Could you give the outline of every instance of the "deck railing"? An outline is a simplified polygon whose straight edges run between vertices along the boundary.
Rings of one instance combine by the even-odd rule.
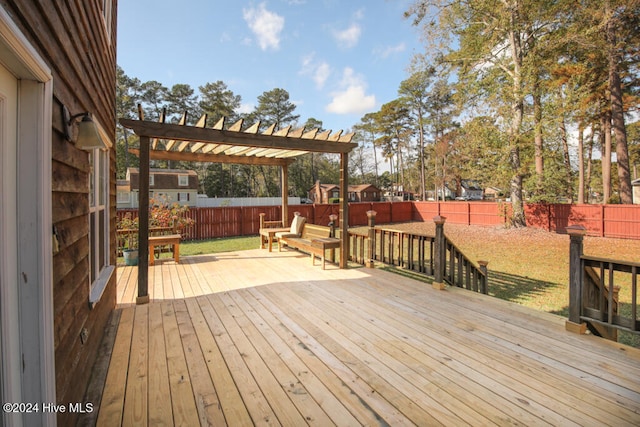
[[[583,239],[587,229],[581,226],[569,226],[567,231],[571,238],[570,251],[570,293],[568,329],[583,332],[586,326],[593,334],[617,341],[617,330],[623,330],[640,335],[640,322],[638,318],[638,274],[640,270],[640,263],[628,262],[616,260],[583,256]],[[626,295],[625,301],[621,301],[620,297],[621,291]]]
[[[487,262],[481,261],[476,265],[459,250],[444,234],[443,229],[445,217],[435,217],[436,227],[436,236],[424,234],[402,231],[375,226],[375,214],[371,211],[367,213],[369,220],[369,227],[367,233],[354,231],[349,231],[349,260],[362,265],[368,265],[375,262],[396,266],[418,273],[434,277],[435,282],[440,284],[444,281],[451,285],[486,294],[488,293],[487,278]]]

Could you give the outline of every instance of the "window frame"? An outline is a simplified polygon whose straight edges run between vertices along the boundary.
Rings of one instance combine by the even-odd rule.
[[[188,187],[189,185],[189,176],[187,175],[178,175],[178,186],[181,187]],[[186,179],[186,182],[184,183],[180,182],[184,179]]]
[[[88,152],[90,165],[89,180],[89,211],[88,215],[89,227],[89,301],[91,308],[99,301],[115,269],[114,265],[110,265],[110,226],[109,215],[110,211],[109,188],[110,181],[109,176],[110,157],[109,151],[96,148]]]

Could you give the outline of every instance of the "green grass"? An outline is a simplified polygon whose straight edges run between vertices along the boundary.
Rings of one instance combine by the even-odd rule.
[[[180,256],[187,256],[239,251],[251,249],[255,249],[259,247],[259,238],[256,236],[242,236],[240,237],[218,238],[199,241],[188,241],[180,244]],[[171,258],[172,252],[164,252],[160,254],[160,259]],[[118,265],[124,265],[124,258],[118,257]]]

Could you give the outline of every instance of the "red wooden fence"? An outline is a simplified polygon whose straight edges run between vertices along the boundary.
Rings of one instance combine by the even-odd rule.
[[[536,204],[525,204],[525,213],[528,226],[538,228],[557,233],[565,233],[566,227],[570,225],[583,225],[590,236],[631,239],[640,239],[640,205]],[[420,221],[430,221],[436,214],[446,217],[448,223],[474,225],[492,225],[505,224],[510,216],[511,206],[507,203],[483,202],[414,202],[413,220]]]
[[[551,232],[564,233],[567,226],[576,224],[583,225],[591,236],[633,239],[640,239],[640,205],[580,205],[558,204],[525,204],[525,212],[528,226],[544,229]],[[349,226],[367,225],[366,211],[376,210],[376,224],[412,221],[432,221],[433,216],[440,215],[446,217],[448,223],[457,224],[492,226],[506,223],[510,213],[510,204],[490,202],[375,202],[371,203],[349,203]],[[281,206],[276,206],[244,207],[191,208],[188,214],[196,223],[183,231],[187,240],[199,240],[220,237],[227,237],[258,234],[259,226],[259,213],[266,212],[266,220],[277,220],[281,218]],[[311,224],[327,225],[331,214],[339,215],[339,205],[335,204],[289,205],[289,224],[295,212],[300,212]],[[118,210],[118,218],[123,217],[127,212],[131,212],[133,217],[137,217],[137,209]]]

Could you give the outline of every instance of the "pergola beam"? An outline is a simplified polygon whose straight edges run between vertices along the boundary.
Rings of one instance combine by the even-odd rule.
[[[187,140],[193,142],[199,142],[235,146],[260,147],[272,149],[310,151],[308,152],[342,153],[347,153],[357,147],[356,143],[349,142],[350,138],[339,137],[341,132],[331,136],[328,140],[322,140],[288,137],[279,137],[275,135],[270,135],[247,133],[229,130],[221,130],[166,123],[162,124],[148,121],[142,121],[127,119],[120,119],[120,123],[125,127],[132,129],[138,136],[143,135],[155,138],[174,140]]]
[[[152,160],[193,161],[232,164],[257,165],[262,165],[283,166],[291,164],[296,159],[286,158],[248,157],[246,156],[232,156],[221,154],[199,153],[184,152],[157,150],[151,150],[148,157]],[[130,148],[129,152],[139,157],[140,153],[140,149]]]

